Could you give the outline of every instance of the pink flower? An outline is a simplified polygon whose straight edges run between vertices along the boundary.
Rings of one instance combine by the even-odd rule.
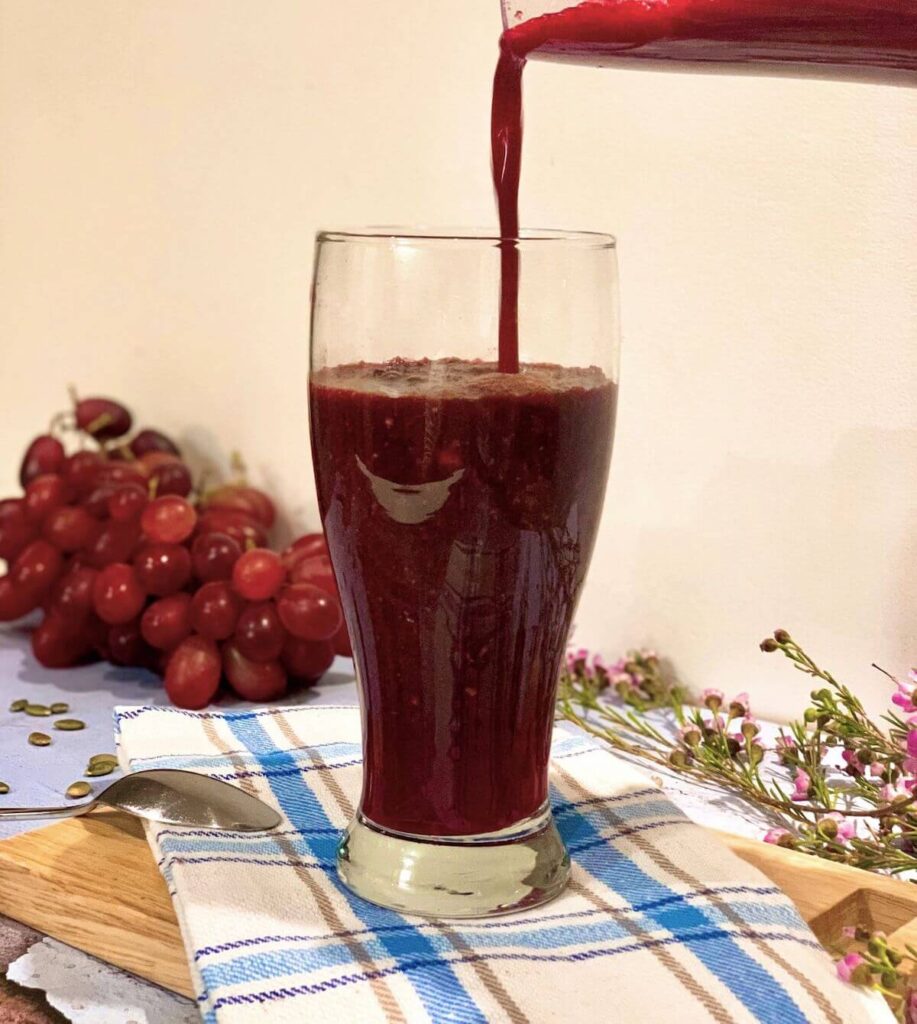
[[[902,762],[902,769],[909,774],[917,774],[917,758],[913,757],[905,757]]]
[[[605,670],[606,666],[605,665],[604,660],[601,654],[595,654],[593,658],[593,670]]]
[[[837,828],[836,839],[842,842],[846,841],[855,836],[856,832],[856,821],[846,818],[841,814],[837,812],[833,812],[825,816],[827,818],[836,821],[838,826]]]
[[[811,784],[811,777],[802,769],[798,767],[794,780],[794,791],[791,796],[792,801],[804,801],[808,799],[808,795]]]
[[[775,742],[775,746],[778,751],[789,750],[796,750],[796,741],[791,737],[781,733],[777,738]]]
[[[885,769],[883,764],[877,761],[869,765],[869,774],[874,777],[881,777]]]
[[[792,833],[787,829],[778,827],[774,827],[767,831],[763,838],[763,841],[770,844],[778,845],[783,837],[791,837]]]
[[[837,962],[836,967],[839,977],[846,982],[851,982],[853,975],[857,968],[866,963],[864,957],[857,953],[849,953]]]
[[[743,692],[733,697],[729,705],[730,714],[734,717],[741,717],[749,713],[750,702],[748,692]]]
[[[907,990],[904,1013],[904,1020],[905,1024],[917,1024],[917,988],[912,987]]]
[[[702,693],[702,701],[706,707],[713,711],[717,711],[722,704],[724,698],[724,694],[721,690],[713,688],[705,688]]]
[[[847,773],[855,776],[864,774],[864,766],[860,761],[855,751],[846,749],[842,753],[842,758],[847,765]]]
[[[849,940],[855,940],[857,933],[857,928],[854,926],[844,926],[841,930],[841,936]]]

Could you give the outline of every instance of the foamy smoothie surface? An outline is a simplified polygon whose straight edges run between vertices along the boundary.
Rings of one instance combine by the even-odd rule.
[[[610,385],[610,381],[599,367],[565,367],[554,364],[540,363],[520,364],[519,373],[500,373],[496,362],[452,358],[411,360],[396,358],[382,363],[362,362],[329,367],[314,372],[312,382],[315,387],[397,397],[473,399],[489,396],[501,396],[521,398],[589,390]]]

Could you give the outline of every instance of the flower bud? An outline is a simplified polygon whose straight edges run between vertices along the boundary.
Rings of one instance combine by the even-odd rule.
[[[747,720],[742,723],[741,730],[742,734],[746,739],[750,739],[757,735],[760,730],[758,725],[753,721]]]
[[[837,836],[838,826],[836,820],[830,818],[826,818],[818,822],[817,827],[818,832],[824,837],[829,839],[833,839]]]
[[[774,633],[774,639],[779,644],[785,644],[791,641],[790,633],[783,629],[777,629]]]
[[[881,980],[882,984],[886,989],[890,989],[894,988],[898,980],[897,972],[893,970],[885,970],[881,975]]]
[[[685,751],[680,749],[676,749],[669,755],[668,762],[673,768],[681,769],[688,768],[690,755]]]
[[[684,728],[682,735],[683,742],[689,747],[695,747],[701,742],[701,731],[692,725],[689,725]]]
[[[864,747],[857,751],[857,757],[862,764],[867,765],[872,764],[875,759],[871,750]]]
[[[886,951],[886,956],[889,962],[894,966],[898,966],[902,961],[902,955],[892,948],[888,948]]]
[[[749,761],[753,766],[760,764],[763,759],[765,753],[764,748],[756,744],[752,744],[749,749]]]
[[[856,985],[866,986],[872,983],[871,973],[868,964],[864,963],[856,967],[851,974],[850,981]]]
[[[769,653],[776,652],[779,648],[779,646],[773,638],[768,637],[760,643],[759,647],[762,652]]]
[[[873,934],[870,938],[867,944],[867,948],[870,954],[875,957],[880,957],[886,948],[887,943],[884,938],[878,934]]]
[[[803,717],[806,723],[813,723],[818,719],[819,713],[815,707],[809,707],[805,709]]]

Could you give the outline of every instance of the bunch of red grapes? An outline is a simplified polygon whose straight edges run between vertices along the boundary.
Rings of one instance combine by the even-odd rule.
[[[181,708],[200,708],[213,701],[223,681],[244,700],[269,701],[283,696],[291,683],[312,684],[329,668],[336,654],[351,655],[335,581],[322,534],[305,534],[279,554],[267,546],[276,511],[267,494],[244,483],[227,484],[196,495],[191,474],[177,446],[161,432],[146,428],[131,436],[132,418],[127,408],[107,398],[75,399],[73,413],[56,419],[59,433],[79,438],[84,448],[68,455],[60,438],[50,433],[37,437],[27,449],[19,474],[25,495],[0,501],[0,555],[9,569],[0,579],[0,621],[14,621],[40,608],[45,615],[30,636],[35,657],[44,667],[64,669],[99,657],[118,665],[146,667],[162,673],[168,697]]]

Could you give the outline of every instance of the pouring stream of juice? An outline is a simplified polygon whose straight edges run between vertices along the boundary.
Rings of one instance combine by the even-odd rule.
[[[518,321],[519,253],[513,241],[519,233],[518,198],[522,142],[522,74],[527,58],[534,55],[583,63],[625,65],[651,64],[786,72],[792,74],[816,73],[841,78],[873,70],[890,77],[917,72],[917,0],[702,0],[588,0],[577,5],[520,20],[503,31],[494,81],[491,130],[493,173],[501,232],[501,299],[499,329],[499,365],[501,372],[519,372]]]

